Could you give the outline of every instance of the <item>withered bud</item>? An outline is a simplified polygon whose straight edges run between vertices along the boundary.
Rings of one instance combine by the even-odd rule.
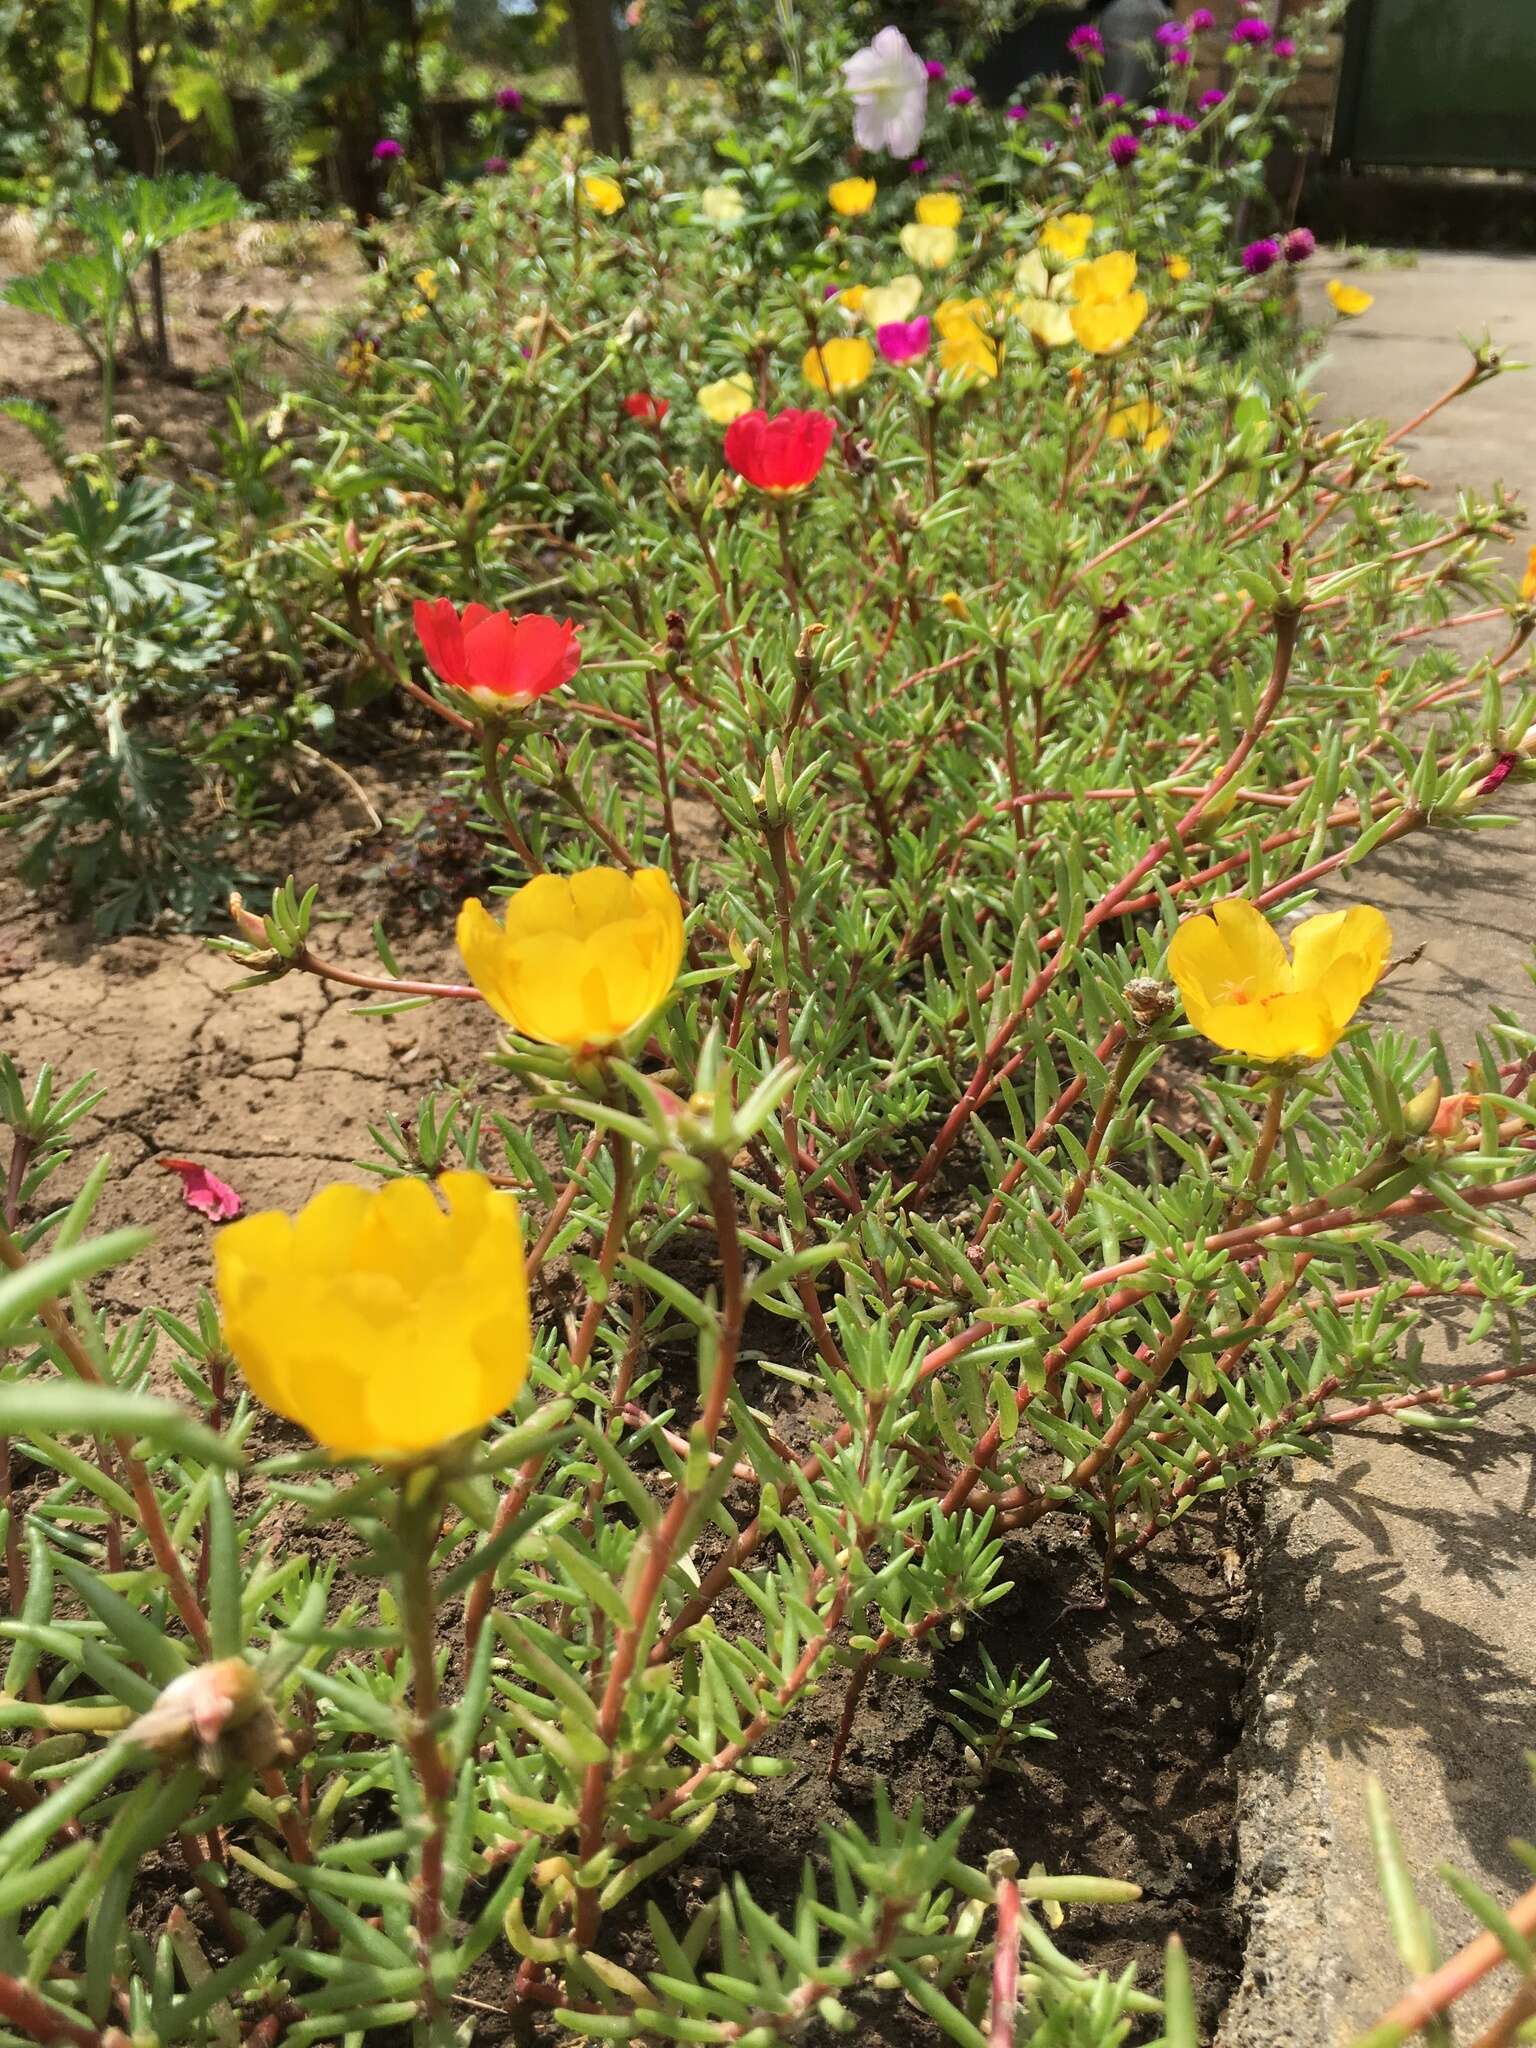
[[[241,1657],[229,1657],[189,1670],[165,1687],[153,1705],[128,1726],[127,1737],[164,1760],[179,1761],[196,1755],[205,1771],[215,1775],[234,1769],[259,1769],[275,1760],[285,1749],[283,1733],[255,1670]]]
[[[844,465],[851,475],[860,478],[871,472],[876,466],[876,459],[873,445],[867,437],[857,435],[850,430],[844,433],[842,440],[842,453]]]
[[[803,666],[812,660],[816,641],[828,630],[825,624],[813,622],[803,629],[795,651],[795,662]]]
[[[1138,1032],[1147,1035],[1172,1013],[1177,1003],[1176,993],[1172,987],[1151,977],[1136,977],[1125,983],[1124,994]]]
[[[680,611],[672,610],[665,615],[666,645],[669,653],[675,655],[685,655],[688,649],[686,619]]]
[[[228,900],[229,915],[243,937],[253,943],[265,945],[267,941],[267,932],[262,920],[245,909],[242,895],[237,891],[232,891]]]

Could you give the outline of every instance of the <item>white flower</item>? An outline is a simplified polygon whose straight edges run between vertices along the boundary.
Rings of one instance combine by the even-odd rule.
[[[889,151],[892,156],[905,158],[914,155],[921,140],[927,108],[928,82],[926,67],[898,28],[890,25],[877,33],[872,43],[844,63],[846,85],[855,102],[854,132],[857,143],[866,149]]]
[[[700,208],[703,217],[717,226],[730,227],[736,225],[746,216],[746,206],[737,188],[730,185],[719,184],[705,188],[701,195]]]

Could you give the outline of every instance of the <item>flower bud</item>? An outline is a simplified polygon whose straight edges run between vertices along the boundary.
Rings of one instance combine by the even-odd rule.
[[[1123,993],[1137,1030],[1144,1035],[1150,1034],[1176,1007],[1177,997],[1172,987],[1151,977],[1134,977],[1125,984]]]
[[[1408,1134],[1416,1138],[1423,1137],[1434,1130],[1442,1103],[1443,1089],[1440,1079],[1436,1077],[1404,1105],[1404,1125]]]
[[[285,1748],[282,1732],[255,1670],[241,1657],[230,1657],[191,1669],[167,1685],[153,1704],[128,1727],[128,1738],[165,1760],[182,1760],[196,1754],[204,1769],[211,1774],[234,1768],[258,1769],[272,1762]]]

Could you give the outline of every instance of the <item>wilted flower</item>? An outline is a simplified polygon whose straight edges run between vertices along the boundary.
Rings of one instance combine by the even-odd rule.
[[[909,259],[925,269],[939,269],[947,267],[954,260],[957,250],[957,231],[951,226],[931,225],[916,221],[905,225],[900,232],[900,246]]]
[[[1282,249],[1280,243],[1272,238],[1265,237],[1254,241],[1244,247],[1240,253],[1240,261],[1244,270],[1251,276],[1261,276],[1274,267],[1282,258]]]
[[[1084,212],[1070,212],[1046,221],[1041,228],[1039,238],[1041,246],[1051,253],[1073,263],[1083,256],[1094,228],[1094,216]]]
[[[227,1764],[236,1768],[261,1769],[282,1753],[284,1737],[256,1671],[242,1657],[234,1656],[193,1667],[168,1683],[149,1707],[126,1730],[126,1739],[165,1761],[198,1758],[204,1769],[214,1773]]]
[[[615,1046],[662,1005],[674,985],[685,949],[681,901],[667,874],[658,867],[625,871],[599,867],[564,876],[543,873],[510,894],[500,924],[476,898],[462,905],[457,924],[458,945],[471,979],[494,1011],[521,1035],[574,1051]]]
[[[497,175],[504,174],[509,168],[509,162],[507,158],[497,155],[486,157],[483,164],[483,171],[488,175]]]
[[[1245,17],[1234,24],[1231,33],[1231,39],[1234,45],[1256,47],[1268,43],[1272,32],[1268,23],[1260,17]]]
[[[577,627],[537,613],[517,616],[473,602],[460,613],[448,598],[441,598],[433,602],[417,601],[412,611],[415,627],[428,663],[442,681],[484,705],[514,707],[544,695],[572,678],[581,662]]]
[[[774,415],[754,409],[731,422],[724,440],[725,461],[752,486],[772,495],[792,494],[809,486],[820,472],[835,431],[833,416],[819,411],[788,408]]]
[[[1108,147],[1111,159],[1117,167],[1124,168],[1129,166],[1139,154],[1140,146],[1138,138],[1133,134],[1123,131],[1111,136]]]
[[[743,370],[701,387],[696,394],[697,403],[707,418],[717,425],[729,425],[753,408],[755,396],[754,384],[750,373]]]
[[[1090,25],[1084,25],[1073,30],[1067,39],[1066,45],[1067,51],[1081,61],[1103,56],[1105,48],[1103,36],[1098,29]]]
[[[386,137],[380,139],[373,144],[372,155],[375,162],[386,163],[396,161],[404,156],[403,144],[392,138]]]
[[[513,1401],[526,1380],[531,1337],[518,1204],[478,1173],[453,1172],[437,1180],[447,1213],[422,1179],[402,1177],[374,1190],[336,1184],[321,1191],[293,1217],[274,1210],[245,1218],[222,1231],[213,1249],[225,1339],[256,1396],[339,1457],[369,1457],[389,1461],[418,1457],[484,1425]]]
[[[808,348],[802,360],[802,373],[813,388],[836,395],[857,389],[867,380],[875,365],[875,355],[869,341],[857,336],[832,337]]]
[[[622,409],[630,418],[647,423],[660,424],[669,409],[669,401],[645,391],[625,395],[622,401]]]
[[[859,146],[906,158],[915,152],[926,120],[928,75],[924,62],[913,51],[900,29],[890,25],[877,32],[871,44],[843,63],[846,86],[854,101],[854,134]]]
[[[914,210],[917,221],[926,225],[958,228],[963,214],[962,202],[958,194],[951,192],[939,192],[922,195],[917,199]]]
[[[865,322],[872,328],[908,321],[916,311],[922,296],[922,284],[916,276],[908,274],[897,277],[885,285],[867,288],[860,309]]]
[[[581,180],[584,196],[595,211],[606,217],[613,216],[624,209],[626,202],[623,190],[617,181],[603,174],[589,174]]]
[[[1168,968],[1181,993],[1190,1022],[1216,1045],[1258,1061],[1322,1059],[1332,1050],[1385,967],[1391,944],[1390,924],[1378,909],[1364,905],[1306,918],[1294,930],[1290,960],[1275,929],[1250,902],[1239,898],[1215,904],[1212,912],[1188,919],[1175,934],[1168,953]]]
[[[1290,231],[1283,239],[1282,250],[1285,260],[1293,264],[1305,261],[1315,254],[1317,245],[1315,236],[1309,228],[1300,227]]]
[[[523,103],[523,96],[516,87],[503,87],[495,94],[495,104],[502,110],[512,112],[520,110]]]
[[[869,212],[875,203],[878,193],[876,182],[868,178],[852,176],[836,181],[827,188],[827,198],[834,212],[844,217],[859,217]]]
[[[1345,317],[1356,317],[1368,311],[1374,303],[1373,295],[1361,289],[1337,279],[1330,279],[1326,288],[1328,296],[1337,313]]]
[[[876,330],[877,346],[882,357],[890,363],[899,365],[926,355],[930,345],[931,331],[929,318],[921,315],[909,321],[884,322]]]
[[[949,105],[956,107],[964,107],[975,101],[977,97],[975,90],[969,87],[960,87],[951,91],[947,97]]]
[[[700,197],[700,210],[704,218],[716,225],[728,227],[735,226],[745,217],[747,209],[738,187],[726,184],[717,184],[705,188]]]

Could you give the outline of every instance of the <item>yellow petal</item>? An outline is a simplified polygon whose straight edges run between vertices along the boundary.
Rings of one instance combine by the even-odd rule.
[[[1374,303],[1373,295],[1357,287],[1349,285],[1338,279],[1330,279],[1326,288],[1328,297],[1337,312],[1343,317],[1356,317],[1368,311]]]
[[[700,388],[696,395],[698,405],[707,418],[717,425],[726,425],[754,408],[756,396],[751,373],[740,371]]]
[[[949,191],[922,195],[918,199],[914,210],[916,219],[921,224],[940,227],[958,228],[964,212],[960,196]]]
[[[1124,251],[1111,251],[1096,259],[1078,264],[1073,273],[1074,298],[1081,304],[1109,304],[1123,299],[1135,283],[1138,262],[1134,254]]]
[[[1074,305],[1071,310],[1072,329],[1079,343],[1088,353],[1101,354],[1112,353],[1125,346],[1145,321],[1148,309],[1144,293],[1135,291],[1109,304]]]
[[[612,178],[599,174],[591,174],[582,179],[582,190],[589,204],[599,213],[605,216],[612,216],[624,209],[626,202],[622,187]]]
[[[1357,988],[1347,1012],[1350,1016],[1378,980],[1390,955],[1392,936],[1388,920],[1375,906],[1357,905],[1349,909],[1310,917],[1297,926],[1292,942],[1294,984],[1300,990],[1327,980],[1336,996],[1347,988]],[[1348,969],[1342,980],[1338,975],[1341,968]]]
[[[900,246],[909,259],[925,270],[946,268],[954,260],[958,246],[956,230],[952,227],[912,222],[903,227],[899,235]]]
[[[807,351],[802,362],[802,371],[807,381],[816,389],[836,394],[856,389],[865,382],[875,367],[875,353],[869,342],[861,336],[829,338]]]
[[[1016,307],[1016,316],[1020,323],[1037,341],[1050,348],[1061,347],[1074,340],[1075,332],[1071,309],[1066,304],[1047,299],[1025,299]]]
[[[1527,603],[1536,602],[1536,546],[1532,546],[1529,552],[1526,568],[1520,584],[1520,598]]]
[[[857,217],[869,212],[877,199],[877,187],[874,180],[860,177],[850,177],[835,182],[827,189],[827,198],[834,211],[844,217]]]
[[[1164,258],[1164,266],[1168,276],[1175,282],[1182,282],[1190,276],[1192,268],[1189,258],[1179,253],[1173,253]]]
[[[1067,213],[1045,223],[1040,232],[1040,242],[1049,252],[1075,261],[1084,254],[1094,226],[1094,217],[1086,213]]]
[[[861,309],[863,320],[874,330],[883,325],[908,321],[915,313],[922,297],[922,283],[915,275],[906,274],[891,280],[887,285],[871,287],[866,291]]]

